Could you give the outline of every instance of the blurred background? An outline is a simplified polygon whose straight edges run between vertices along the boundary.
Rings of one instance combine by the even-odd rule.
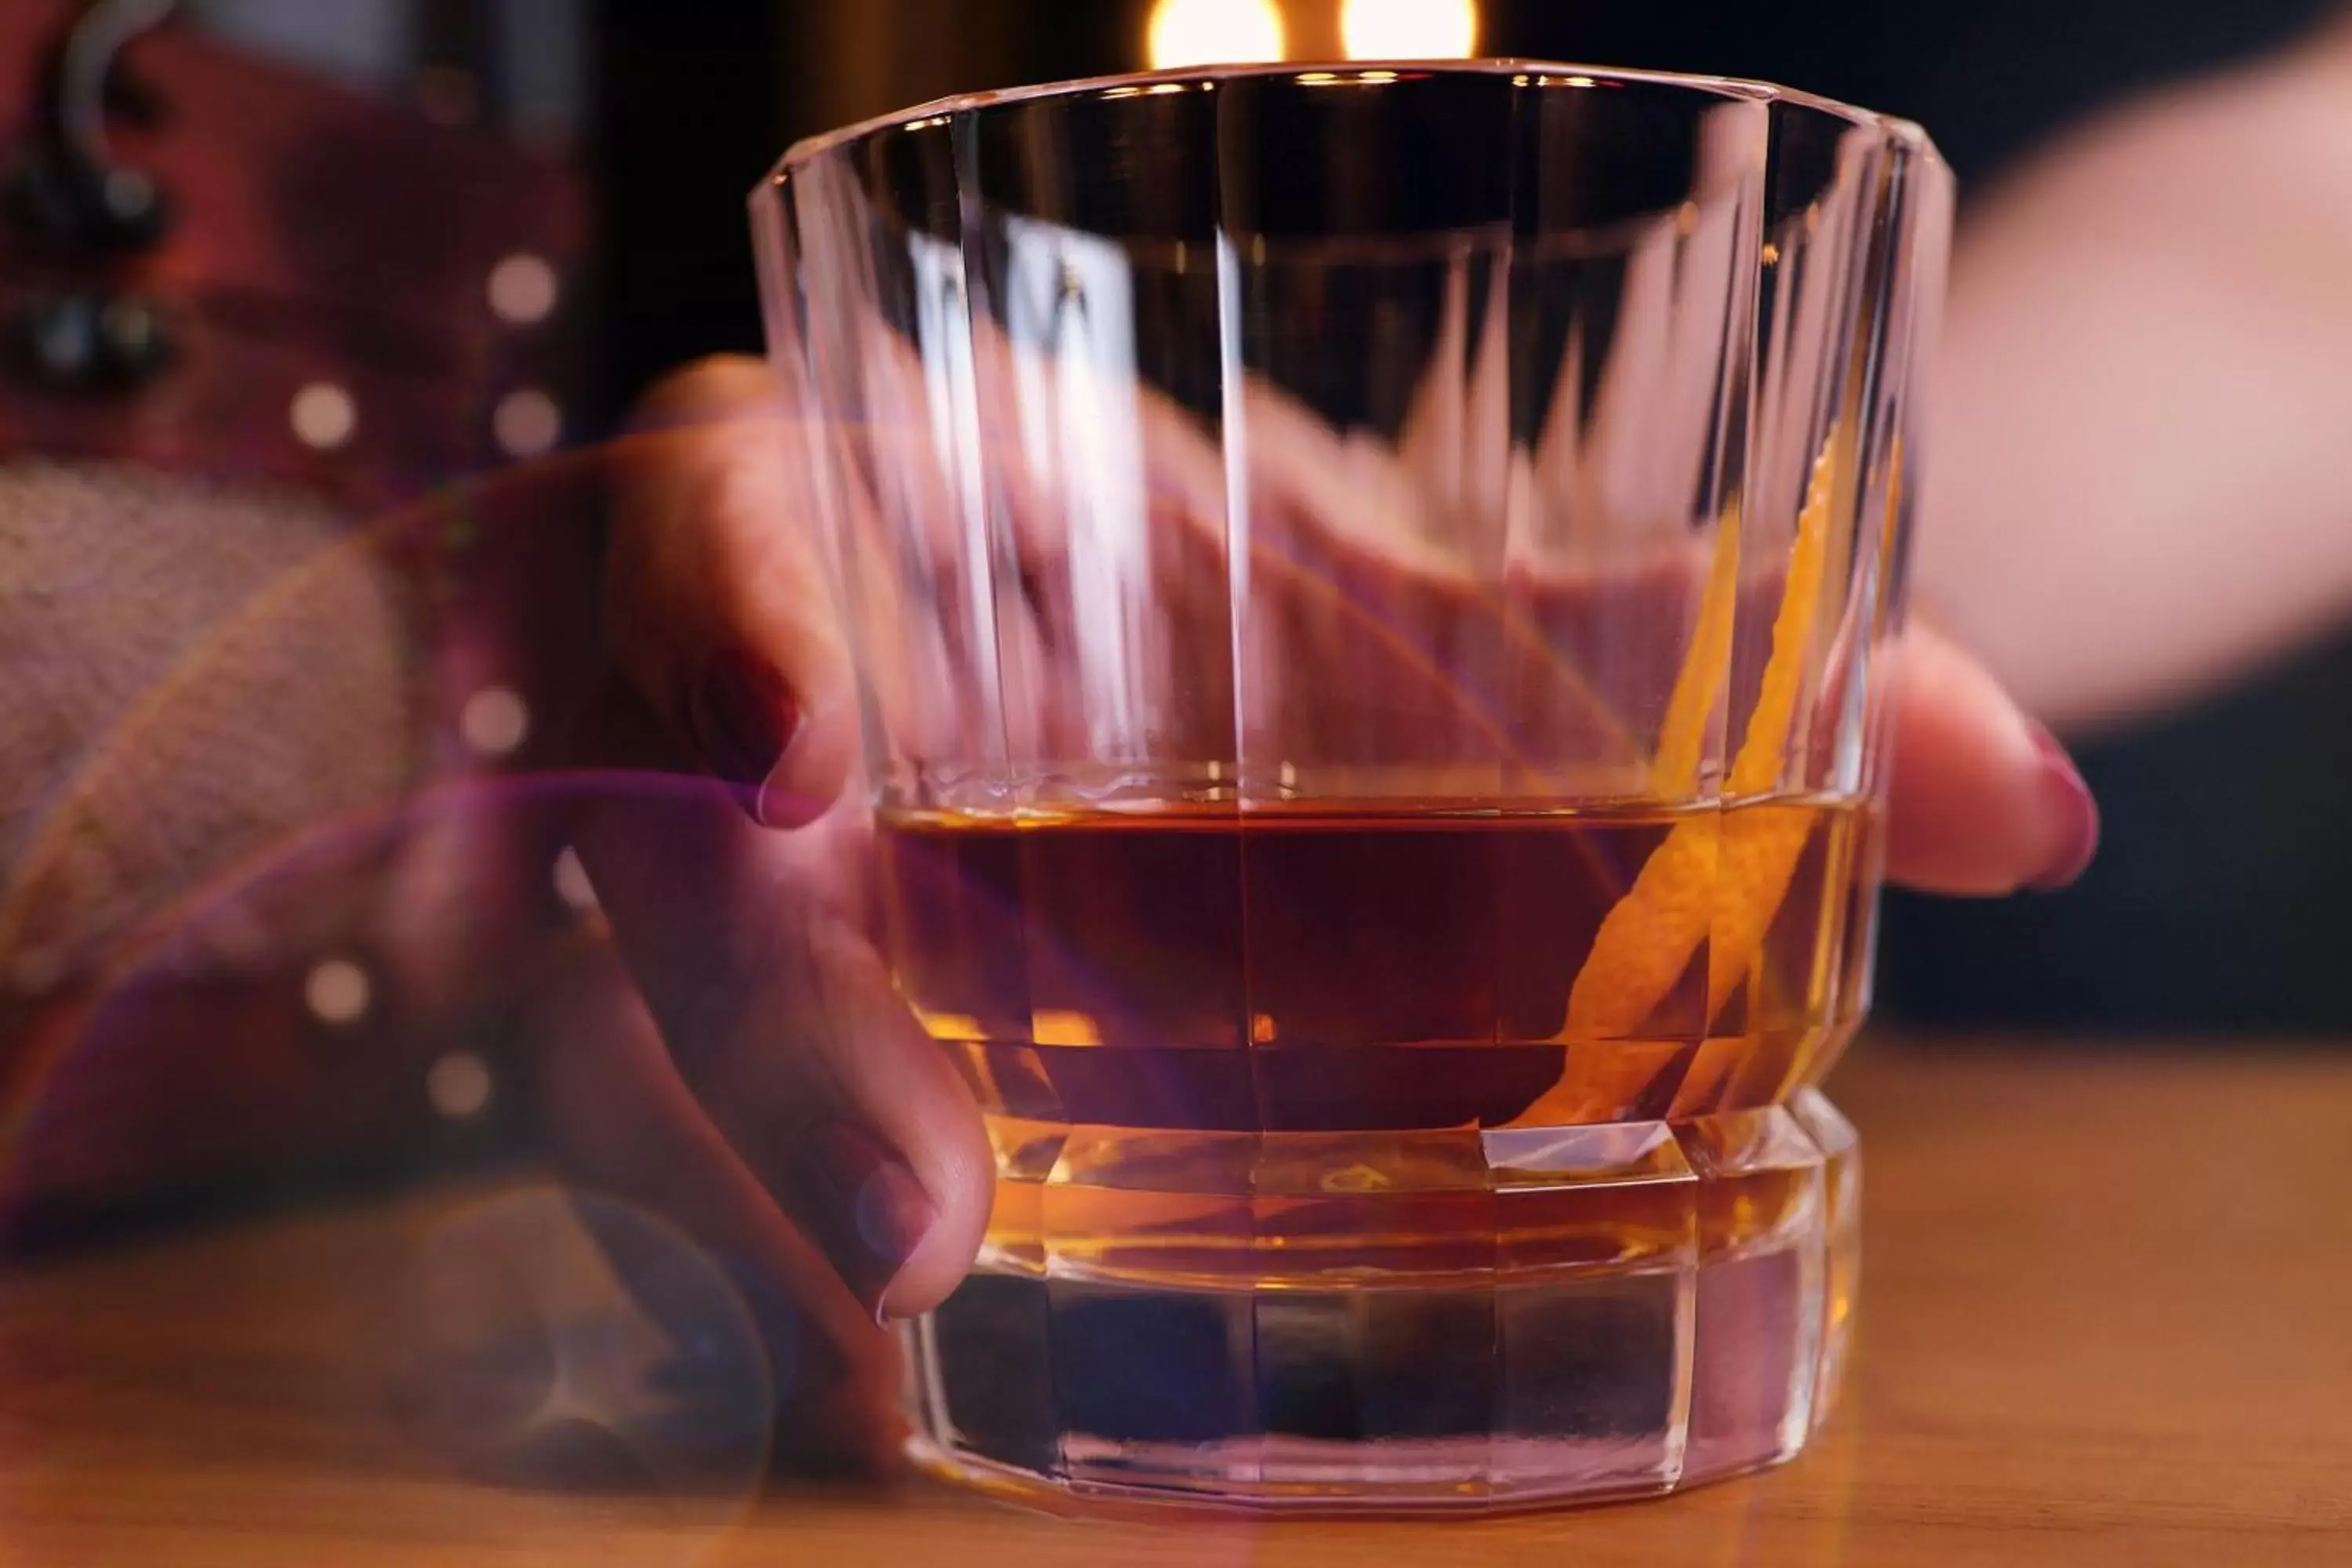
[[[614,333],[614,384],[617,391],[718,342],[746,348],[758,342],[748,277],[727,205],[792,139],[937,96],[1041,80],[1224,58],[1440,58],[1466,52],[1764,78],[1916,119],[1926,126],[1970,188],[2066,125],[2130,92],[2250,58],[2297,37],[2329,12],[2328,0],[2158,0],[2141,5],[2113,0],[1970,0],[1945,5],[1818,0],[1766,7],[1703,0],[1670,5],[1611,5],[1595,0],[878,0],[872,5],[719,3],[690,9],[617,3],[601,8],[602,170],[616,279],[646,283]],[[724,291],[696,285],[731,275]]]
[[[78,1237],[106,1221],[509,1157],[541,1137],[514,1013],[593,901],[557,842],[485,840],[468,801],[510,789],[558,738],[594,637],[549,584],[593,574],[592,552],[500,526],[496,491],[454,499],[453,480],[601,440],[651,379],[698,355],[760,347],[742,199],[792,139],[932,96],[1044,79],[1223,59],[1513,55],[1768,78],[1918,119],[1959,172],[1965,205],[2070,128],[2129,98],[2287,47],[2335,13],[2319,0],[1800,0],[1633,5],[1584,0],[11,0],[0,12],[0,314],[8,333],[0,389],[0,1049],[9,1053],[18,1131],[0,1208],[20,1236]],[[2107,812],[2106,851],[2073,891],[1992,906],[1893,899],[1882,947],[1881,1016],[1939,1029],[2325,1032],[2352,1026],[2352,991],[2336,979],[2352,821],[2330,798],[2352,757],[2342,700],[2352,649],[2323,634],[2244,678],[2128,723],[2079,722],[2068,732]],[[363,566],[320,546],[356,530],[383,547]]]

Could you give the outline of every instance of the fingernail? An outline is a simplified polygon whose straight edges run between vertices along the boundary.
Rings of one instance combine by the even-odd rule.
[[[800,729],[801,714],[790,689],[773,668],[735,648],[711,658],[689,689],[686,708],[688,721],[706,763],[719,778],[739,787],[747,812],[756,820],[763,820],[761,802],[766,782]]]
[[[912,1170],[881,1140],[863,1129],[845,1123],[826,1123],[804,1132],[798,1161],[824,1208],[819,1218],[820,1237],[841,1277],[879,1323],[887,1322],[887,1290],[936,1218],[936,1209]]]
[[[2069,754],[2050,731],[2037,721],[2028,721],[2041,769],[2039,786],[2053,847],[2042,870],[2025,884],[2033,890],[2053,891],[2070,886],[2084,873],[2095,857],[2100,838],[2100,816],[2096,803]]]

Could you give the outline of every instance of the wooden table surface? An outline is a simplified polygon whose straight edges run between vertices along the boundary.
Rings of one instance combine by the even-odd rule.
[[[1542,1564],[2191,1564],[2352,1563],[2352,1048],[2053,1047],[1939,1049],[1873,1042],[1832,1088],[1864,1130],[1867,1164],[1864,1286],[1855,1377],[1832,1428],[1793,1466],[1661,1501],[1467,1523],[1066,1522],[919,1482],[846,1488],[756,1478],[665,1486],[660,1455],[629,1479],[562,1463],[526,1473],[450,1457],[509,1417],[417,1395],[416,1371],[463,1349],[430,1341],[436,1310],[467,1293],[467,1268],[516,1260],[516,1217],[568,1214],[544,1185],[441,1192],[221,1228],[85,1255],[0,1280],[0,1565],[432,1563],[984,1565]],[[585,1244],[550,1235],[526,1263],[532,1279],[578,1270]],[[596,1391],[559,1375],[539,1411],[595,1407]]]

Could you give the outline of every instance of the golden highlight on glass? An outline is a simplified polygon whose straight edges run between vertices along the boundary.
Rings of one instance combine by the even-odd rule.
[[[1328,1510],[1475,1510],[1660,1491],[1788,1458],[1834,1393],[1853,1295],[1858,1171],[1852,1131],[1813,1088],[1864,1012],[1878,859],[1880,649],[1899,620],[1919,380],[1940,296],[1950,182],[1915,127],[1759,84],[1514,64],[1454,67],[1265,68],[1127,79],[953,101],[796,148],[754,201],[772,338],[816,466],[847,636],[862,676],[886,944],[903,996],[981,1100],[998,1163],[994,1213],[975,1275],[904,1334],[916,1453],[939,1471],[1024,1492]]]

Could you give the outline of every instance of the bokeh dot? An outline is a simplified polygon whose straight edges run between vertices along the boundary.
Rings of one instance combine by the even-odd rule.
[[[517,691],[494,684],[471,694],[459,713],[459,731],[468,747],[487,758],[508,755],[519,748],[529,733],[530,717],[528,705]]]
[[[349,391],[336,383],[320,381],[307,384],[297,391],[289,407],[289,423],[298,440],[315,451],[331,451],[347,445],[357,429],[357,406]]]
[[[436,1112],[448,1121],[472,1120],[487,1109],[494,1095],[495,1084],[488,1065],[477,1053],[457,1050],[439,1057],[427,1070],[426,1095]]]
[[[552,449],[562,437],[562,412],[551,395],[540,388],[521,388],[509,393],[499,400],[493,413],[493,436],[500,450],[510,457],[520,458],[541,456]]]
[[[372,987],[367,973],[357,963],[346,958],[330,958],[313,965],[305,981],[305,999],[310,1011],[321,1021],[337,1026],[354,1023],[365,1015],[371,1003]]]
[[[529,252],[517,252],[501,258],[491,270],[487,282],[487,297],[493,313],[510,325],[525,326],[540,323],[553,312],[561,291],[555,269],[544,258]]]

